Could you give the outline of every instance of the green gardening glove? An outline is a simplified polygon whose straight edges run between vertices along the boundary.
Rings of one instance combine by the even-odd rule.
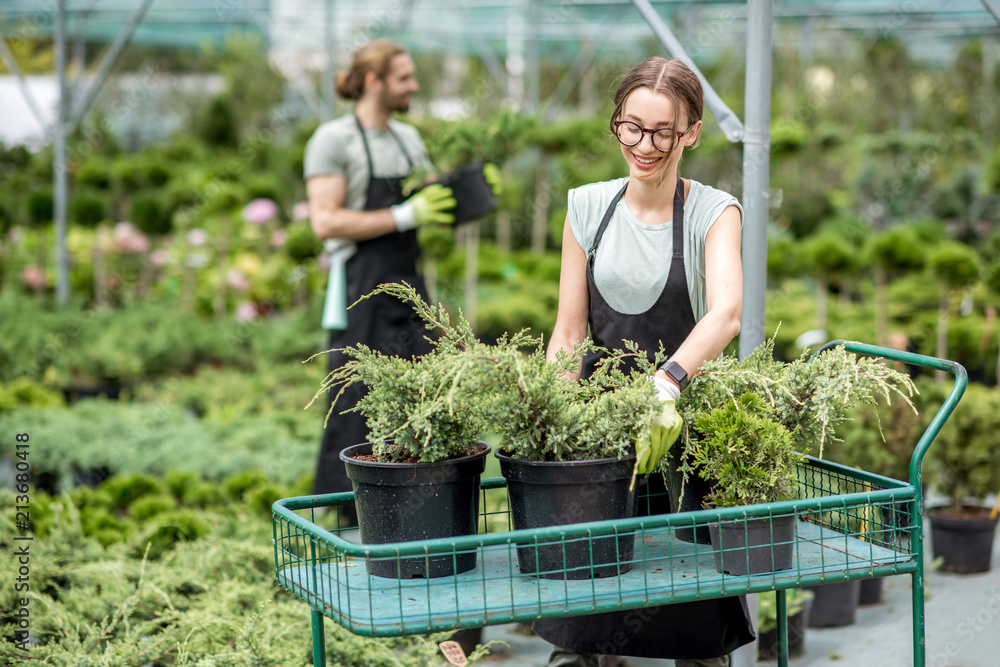
[[[649,437],[636,443],[637,460],[636,465],[636,472],[640,474],[647,474],[651,473],[679,436],[684,422],[676,410],[676,399],[679,395],[680,391],[677,386],[667,380],[654,377],[653,381],[660,397],[660,412],[652,419]]]
[[[502,175],[498,166],[493,163],[485,163],[483,166],[483,173],[484,179],[491,188],[494,197],[500,197],[503,191]]]
[[[407,231],[415,227],[430,224],[442,224],[446,225],[454,223],[454,214],[447,211],[453,210],[457,203],[452,190],[440,184],[434,183],[422,189],[401,204],[389,208],[398,231]]]

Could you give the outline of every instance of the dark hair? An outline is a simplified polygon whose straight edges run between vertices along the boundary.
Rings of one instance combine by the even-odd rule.
[[[665,94],[671,99],[674,112],[673,127],[679,132],[685,129],[680,127],[681,108],[687,113],[687,127],[702,119],[703,111],[703,88],[696,74],[680,60],[654,56],[648,58],[625,74],[618,86],[613,97],[615,106],[611,118],[611,129],[614,134],[614,121],[620,119],[626,99],[636,88],[644,87],[653,92]],[[693,146],[700,144],[700,133]]]
[[[365,79],[368,73],[374,72],[379,79],[384,79],[389,72],[391,60],[398,55],[405,54],[406,50],[399,44],[390,40],[378,39],[369,42],[358,50],[354,55],[350,69],[339,74],[336,81],[336,88],[339,95],[347,100],[359,100],[364,93]]]

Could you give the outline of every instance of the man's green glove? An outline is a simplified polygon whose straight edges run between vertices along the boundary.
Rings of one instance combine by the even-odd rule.
[[[660,398],[660,411],[652,420],[649,438],[645,440],[640,440],[636,445],[637,460],[636,465],[636,473],[645,474],[651,473],[679,436],[684,422],[676,410],[676,399],[680,393],[679,388],[668,380],[654,377],[653,381]]]
[[[502,175],[498,166],[493,163],[485,163],[483,166],[483,173],[484,179],[492,190],[494,197],[500,197],[503,191]]]
[[[403,232],[427,224],[454,224],[454,214],[447,211],[453,210],[457,203],[452,190],[440,184],[435,183],[429,185],[418,192],[401,204],[389,208],[393,217],[397,230]]]

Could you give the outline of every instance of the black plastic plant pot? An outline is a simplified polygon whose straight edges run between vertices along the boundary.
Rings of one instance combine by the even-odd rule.
[[[690,473],[686,482],[683,474],[680,470],[683,464],[680,452],[681,447],[672,447],[668,453],[666,460],[668,469],[668,485],[670,501],[671,513],[690,512],[704,509],[705,498],[714,490],[715,483],[702,479],[697,473]],[[686,543],[711,544],[710,534],[707,526],[699,525],[695,527],[677,527],[674,532],[676,538]]]
[[[940,569],[944,571],[963,574],[985,572],[990,570],[995,531],[1000,517],[989,518],[989,509],[978,507],[965,507],[964,510],[970,513],[970,518],[941,515],[943,511],[950,508],[945,507],[931,508],[928,512],[931,528],[931,535],[934,557],[944,559]],[[977,513],[983,518],[976,518]]]
[[[483,161],[478,161],[459,168],[441,178],[438,182],[452,189],[457,204],[453,212],[456,225],[473,220],[486,214],[496,209],[498,204],[490,186],[483,175]]]
[[[753,518],[744,520],[726,521],[708,525],[717,571],[732,575],[754,575],[790,569],[793,564],[796,520],[794,515],[769,518]]]
[[[514,530],[628,518],[634,516],[635,506],[633,493],[629,489],[635,457],[620,459],[610,458],[580,461],[546,462],[515,459],[499,451],[495,454],[500,462],[502,475],[506,477]],[[634,532],[625,532],[607,537],[582,537],[540,541],[535,545],[517,547],[517,559],[520,572],[548,579],[572,580],[617,576],[631,569],[634,550]]]
[[[826,627],[839,627],[854,624],[857,608],[860,600],[861,580],[850,581],[825,584],[807,588],[815,594],[812,604],[808,625],[815,628]]]
[[[861,580],[859,603],[860,606],[869,606],[878,604],[882,601],[883,577],[874,578]]]
[[[796,613],[787,618],[788,656],[792,658],[802,655],[805,651],[805,638],[809,620],[812,602],[811,598],[805,601],[801,609]],[[774,660],[778,659],[777,638],[777,627],[759,634],[757,646],[759,660]]]
[[[477,533],[480,477],[485,468],[485,459],[491,448],[484,443],[477,443],[482,448],[474,454],[435,463],[387,463],[359,460],[355,456],[372,454],[372,444],[365,443],[346,448],[340,454],[353,485],[361,543],[373,545],[472,535]],[[445,553],[395,558],[368,558],[366,563],[369,574],[380,577],[406,579],[421,577],[430,578],[449,576],[470,570],[476,566],[477,551],[457,552],[448,549]]]

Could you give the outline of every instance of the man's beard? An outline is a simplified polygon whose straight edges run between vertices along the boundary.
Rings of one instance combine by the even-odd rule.
[[[407,112],[410,106],[410,101],[407,96],[403,95],[391,98],[387,95],[384,94],[382,100],[384,107],[390,111]]]

